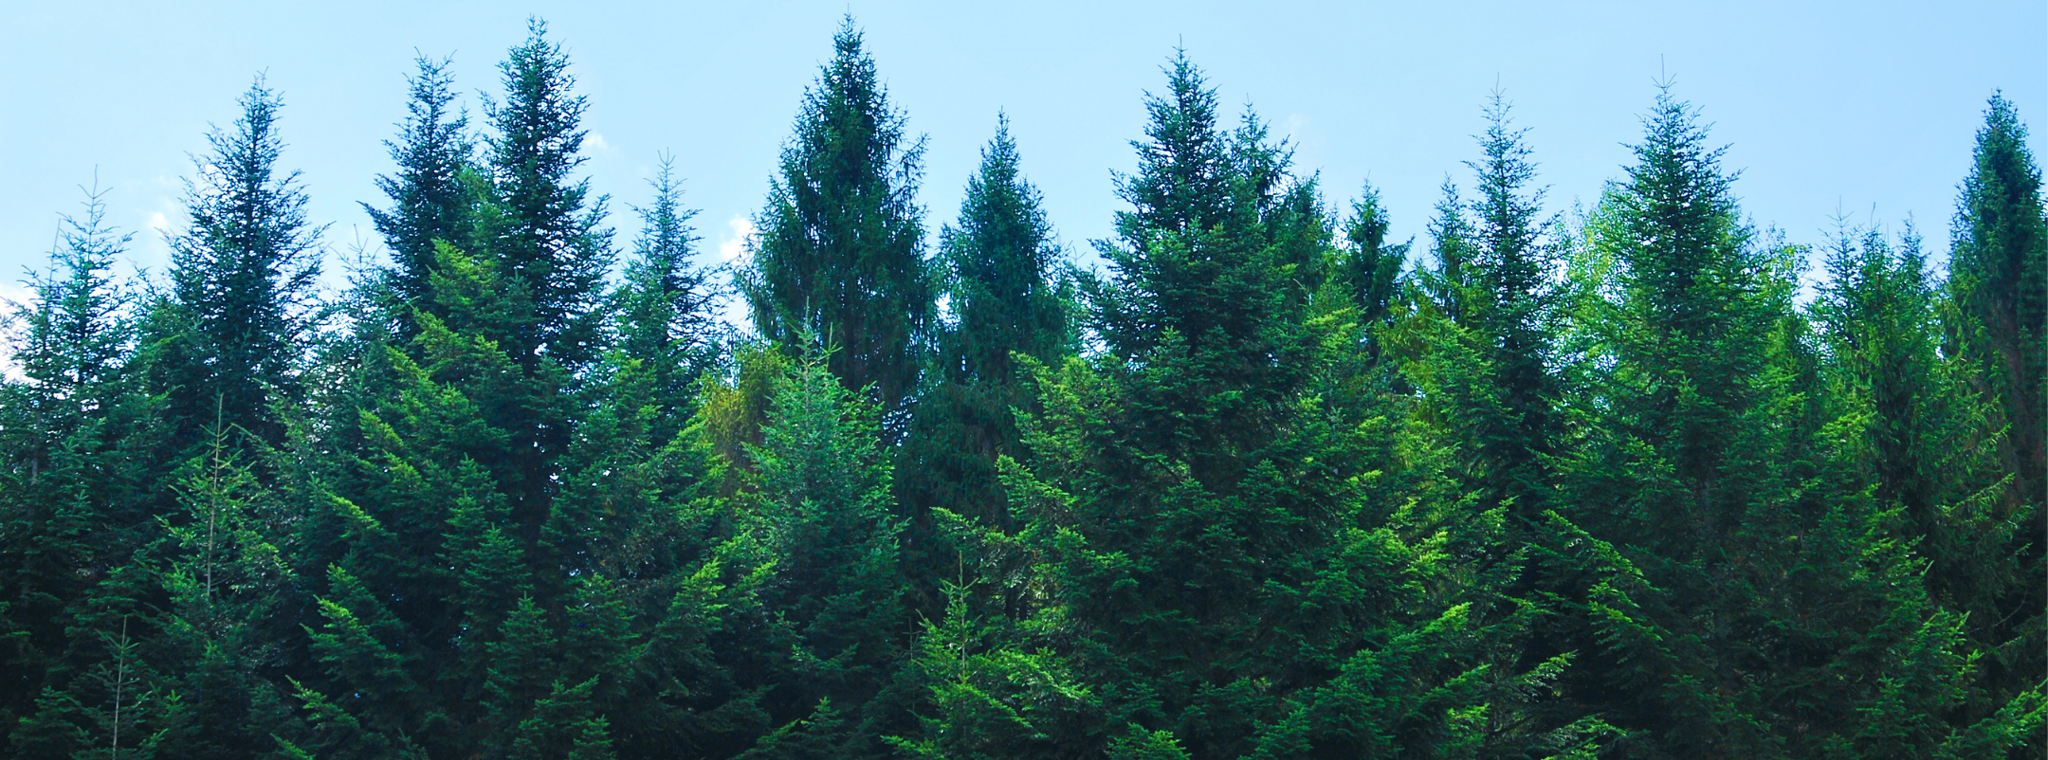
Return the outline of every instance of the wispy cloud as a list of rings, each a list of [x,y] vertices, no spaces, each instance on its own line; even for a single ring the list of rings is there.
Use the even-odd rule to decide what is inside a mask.
[[[750,219],[743,216],[735,216],[728,220],[729,233],[721,239],[718,247],[721,265],[737,266],[742,264],[757,236],[758,231]]]
[[[719,264],[730,269],[738,269],[747,265],[751,250],[758,237],[758,231],[750,219],[743,216],[735,216],[727,221],[728,233],[723,236],[718,244]],[[741,331],[748,331],[752,327],[744,297],[723,298],[719,308],[719,320]]]

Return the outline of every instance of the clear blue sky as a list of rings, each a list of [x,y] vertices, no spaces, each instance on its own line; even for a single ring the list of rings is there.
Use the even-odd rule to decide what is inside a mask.
[[[329,222],[330,272],[356,243],[376,244],[359,200],[384,205],[371,180],[391,167],[381,142],[394,134],[415,52],[453,56],[460,90],[499,92],[496,64],[523,36],[528,15],[545,17],[590,101],[587,171],[597,192],[611,194],[623,244],[658,151],[673,150],[708,260],[758,208],[804,87],[813,80],[843,13],[856,16],[894,101],[930,140],[923,197],[931,231],[955,217],[962,187],[1001,109],[1008,111],[1026,163],[1063,241],[1084,260],[1117,209],[1110,172],[1133,167],[1130,141],[1143,135],[1142,92],[1162,88],[1161,66],[1178,44],[1204,69],[1234,112],[1247,103],[1296,144],[1299,167],[1320,173],[1332,204],[1346,202],[1369,177],[1392,211],[1395,239],[1420,235],[1446,175],[1466,184],[1487,95],[1498,85],[1529,132],[1552,211],[1595,199],[1603,183],[1620,175],[1661,71],[1715,126],[1748,214],[1799,242],[1820,243],[1839,209],[1857,223],[1916,220],[1937,253],[1946,252],[1949,219],[1986,98],[2001,87],[2027,122],[2038,157],[2048,108],[2048,5],[2039,1],[1939,3],[1431,3],[1415,9],[1340,2],[729,3],[62,3],[0,0],[0,265],[7,290],[49,251],[60,213],[72,213],[96,170],[116,225],[138,233],[132,263],[161,272],[167,258],[160,228],[182,226],[181,185],[210,125],[233,122],[236,98],[260,71],[283,96],[284,166],[301,170],[315,220]]]

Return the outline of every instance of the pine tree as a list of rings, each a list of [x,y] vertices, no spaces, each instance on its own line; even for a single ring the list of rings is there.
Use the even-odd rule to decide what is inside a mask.
[[[575,400],[567,396],[578,379],[601,357],[606,337],[603,278],[611,262],[610,230],[599,227],[605,215],[605,199],[588,202],[588,180],[570,180],[584,159],[578,155],[585,133],[579,124],[588,102],[575,92],[566,52],[545,37],[545,23],[535,18],[524,43],[511,49],[500,67],[506,89],[504,104],[486,105],[486,115],[495,132],[487,140],[486,161],[490,178],[490,202],[480,212],[481,250],[465,252],[496,274],[498,293],[476,293],[471,303],[490,310],[469,315],[449,312],[450,327],[489,340],[522,370],[523,378],[474,399],[485,407],[490,422],[513,436],[506,460],[494,463],[522,539],[532,541],[547,518],[564,455],[573,437]]]
[[[892,736],[887,739],[903,756],[936,760],[1073,756],[1079,747],[1059,745],[1058,739],[1073,740],[1076,725],[1095,700],[1086,687],[1075,682],[1065,662],[1049,650],[1024,651],[1014,643],[1014,632],[973,615],[968,604],[969,588],[949,582],[946,586],[947,608],[941,620],[925,622],[916,658],[903,666],[928,692],[928,714],[919,714],[919,730],[915,736]]]
[[[197,177],[187,183],[188,229],[171,237],[171,301],[182,323],[174,334],[154,336],[154,341],[181,341],[176,363],[165,368],[170,420],[183,446],[202,446],[218,409],[225,428],[273,444],[281,440],[284,426],[270,411],[273,400],[296,400],[303,338],[311,324],[313,287],[319,272],[321,228],[309,226],[296,172],[283,172],[276,166],[284,146],[276,127],[282,100],[259,78],[239,100],[243,112],[231,130],[216,130],[208,137],[214,153],[197,161]]]
[[[751,265],[738,273],[737,284],[750,307],[755,328],[762,337],[800,352],[804,346],[828,349],[828,367],[850,389],[872,388],[890,430],[900,430],[899,414],[915,388],[934,319],[935,277],[923,253],[922,211],[914,200],[921,173],[923,140],[906,143],[905,116],[890,105],[861,35],[848,16],[834,38],[834,55],[805,96],[764,208],[756,220],[760,235],[750,246]]]

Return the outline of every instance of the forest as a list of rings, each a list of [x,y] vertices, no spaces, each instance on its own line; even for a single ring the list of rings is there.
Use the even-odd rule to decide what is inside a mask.
[[[284,102],[259,77],[196,159],[164,272],[123,277],[115,265],[133,243],[89,190],[7,318],[13,369],[0,382],[0,757],[32,759],[936,758],[2048,758],[2048,212],[2023,121],[2003,96],[1988,100],[1973,155],[1950,156],[1960,187],[1947,251],[1905,226],[1847,224],[1815,251],[1746,218],[1713,134],[1673,85],[1649,93],[1631,159],[1584,210],[1547,215],[1533,148],[1498,95],[1419,240],[1389,240],[1390,213],[1370,184],[1353,195],[1323,187],[1251,109],[1233,118],[1186,53],[1168,55],[1129,164],[1115,169],[1114,234],[1083,252],[1061,246],[1004,121],[980,154],[959,210],[925,218],[921,150],[849,17],[801,102],[741,262],[704,266],[675,160],[665,160],[644,204],[617,215],[581,174],[585,109],[564,50],[539,21],[502,58],[500,92],[468,113],[445,60],[421,57],[369,210],[386,256],[330,287],[335,263],[283,146]]]

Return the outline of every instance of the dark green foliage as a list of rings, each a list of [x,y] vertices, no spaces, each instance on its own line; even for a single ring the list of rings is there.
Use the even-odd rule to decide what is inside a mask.
[[[1972,667],[1962,645],[1962,618],[1932,602],[1919,580],[1924,561],[1913,554],[1899,505],[1875,499],[1860,468],[1865,444],[1860,417],[1829,419],[1813,392],[1819,377],[1805,322],[1791,308],[1797,249],[1770,247],[1738,220],[1730,183],[1692,110],[1666,93],[1659,98],[1628,179],[1612,188],[1592,223],[1592,243],[1614,260],[1614,300],[1592,308],[1603,343],[1582,413],[1589,424],[1583,448],[1564,466],[1570,509],[1551,515],[1541,566],[1562,607],[1586,628],[1557,634],[1581,652],[1581,667],[1567,674],[1571,695],[1633,734],[1614,748],[1631,756],[1944,756],[1954,743],[1999,727],[1952,725],[1939,718],[1962,703]]]
[[[171,304],[177,315],[173,333],[152,335],[152,340],[180,343],[162,368],[169,420],[185,446],[204,446],[204,429],[217,423],[273,445],[281,440],[283,425],[271,412],[271,403],[297,398],[301,343],[310,324],[312,288],[319,271],[319,228],[309,226],[305,212],[307,197],[297,184],[297,173],[278,169],[283,143],[276,127],[282,100],[259,79],[239,100],[243,112],[232,128],[209,134],[212,154],[197,161],[197,176],[187,183],[188,229],[171,238]]]
[[[996,473],[997,457],[1021,453],[1013,409],[1031,409],[1034,401],[1013,356],[1049,363],[1076,351],[1077,336],[1071,280],[1036,191],[1021,175],[1019,154],[1005,117],[999,117],[996,135],[983,150],[979,171],[969,179],[958,222],[942,230],[940,259],[953,323],[942,328],[933,352],[934,371],[928,379],[902,451],[901,493],[920,520],[932,509],[941,509],[1011,528]]]
[[[455,98],[449,60],[437,61],[423,57],[417,59],[417,73],[411,76],[407,116],[396,142],[385,142],[397,167],[396,176],[379,176],[377,186],[393,203],[388,210],[363,205],[391,253],[393,264],[388,277],[401,335],[410,336],[403,310],[411,307],[432,310],[431,281],[437,240],[465,246],[471,242],[474,165],[466,113],[451,110]]]
[[[1497,93],[1488,109],[1489,127],[1479,140],[1484,158],[1467,164],[1476,172],[1478,197],[1462,205],[1453,187],[1446,185],[1446,197],[1432,230],[1436,238],[1436,265],[1423,279],[1424,297],[1431,306],[1413,324],[1418,352],[1406,368],[1413,383],[1425,389],[1424,410],[1452,435],[1452,444],[1468,452],[1459,467],[1471,487],[1484,489],[1493,501],[1510,504],[1519,524],[1531,521],[1544,510],[1554,484],[1549,463],[1562,432],[1557,407],[1561,390],[1553,368],[1558,358],[1555,346],[1562,290],[1554,279],[1559,259],[1556,241],[1547,238],[1541,211],[1542,192],[1528,187],[1536,176],[1523,130],[1511,129],[1507,106]]]
[[[980,168],[968,182],[957,227],[948,226],[941,233],[941,258],[948,272],[947,286],[958,327],[949,332],[942,366],[947,378],[960,382],[1006,383],[1017,376],[1012,353],[1045,361],[1073,350],[1070,304],[1062,291],[1062,255],[1040,204],[1039,193],[1021,175],[1019,154],[1006,117],[999,117],[996,134],[983,150]]]
[[[743,476],[744,488],[732,504],[737,527],[757,543],[758,556],[773,563],[763,589],[761,632],[786,649],[777,653],[768,704],[779,723],[800,719],[818,704],[838,705],[857,730],[828,740],[842,747],[840,756],[873,753],[879,748],[881,731],[903,720],[887,694],[892,666],[902,655],[909,620],[903,602],[900,535],[904,526],[892,508],[890,463],[882,442],[877,407],[844,388],[819,361],[801,360],[777,381],[760,445],[746,447],[752,470]],[[807,718],[809,730],[823,730],[827,722]]]
[[[1213,93],[1183,57],[1168,68],[1170,92],[1149,102],[1153,118],[1136,173],[1120,181],[1133,210],[1118,214],[1119,240],[1098,245],[1111,264],[1111,279],[1083,278],[1106,355],[1035,370],[1042,410],[1026,427],[1027,457],[1006,476],[1012,510],[1028,521],[1018,539],[1038,559],[1034,573],[1045,588],[1030,617],[1057,628],[1078,672],[1103,704],[1091,741],[1114,757],[1217,757],[1469,752],[1498,738],[1492,725],[1514,723],[1512,706],[1486,704],[1498,656],[1484,644],[1510,632],[1515,604],[1499,594],[1510,573],[1470,566],[1470,558],[1497,551],[1500,513],[1474,511],[1436,478],[1389,474],[1427,451],[1396,447],[1398,403],[1345,373],[1360,336],[1355,322],[1334,320],[1311,307],[1333,232],[1311,182],[1292,179],[1285,149],[1271,144],[1253,116],[1232,134],[1216,127]]]
[[[713,272],[693,265],[696,237],[688,222],[697,212],[680,207],[681,188],[673,173],[673,157],[662,156],[657,175],[650,183],[656,194],[650,206],[639,209],[643,227],[624,272],[625,282],[613,298],[618,316],[618,349],[627,358],[641,362],[658,404],[668,412],[654,438],[664,442],[676,434],[701,377],[715,366],[723,332],[712,309],[727,294],[713,281]]]
[[[1952,227],[1954,238],[1948,283],[1953,309],[1947,321],[1952,350],[1975,366],[1975,384],[1991,406],[1993,424],[2003,428],[1999,448],[2003,469],[2013,477],[1999,510],[2023,526],[2017,537],[2024,547],[2020,581],[2000,606],[2000,629],[1990,637],[2001,642],[1985,665],[2000,696],[2040,689],[2048,662],[2048,622],[2043,616],[2048,606],[2048,398],[2048,286],[2048,209],[2043,206],[2040,171],[2027,145],[2027,132],[2010,102],[1995,94],[1988,106]]]
[[[610,230],[600,227],[605,214],[604,198],[589,202],[588,180],[572,180],[571,175],[584,162],[579,153],[586,132],[579,126],[588,102],[577,94],[561,45],[548,41],[544,22],[532,21],[527,42],[513,48],[500,66],[506,91],[504,103],[487,105],[486,116],[495,133],[486,140],[486,162],[494,191],[495,215],[482,223],[487,241],[521,310],[503,349],[530,369],[549,362],[574,370],[593,362],[600,354],[602,282],[611,261]]]
[[[1386,237],[1390,224],[1388,211],[1381,207],[1378,191],[1367,184],[1352,205],[1350,217],[1345,222],[1342,241],[1335,249],[1335,260],[1327,266],[1326,277],[1346,296],[1358,322],[1364,329],[1366,352],[1374,362],[1385,354],[1385,346],[1377,330],[1389,323],[1396,312],[1405,282],[1403,272],[1412,241],[1388,245]]]
[[[1863,428],[1858,475],[1874,484],[1877,503],[1902,511],[1904,535],[1917,540],[1916,552],[1927,560],[1925,580],[1930,597],[1949,610],[1966,613],[1964,634],[1990,689],[1974,692],[1961,716],[1967,724],[1990,717],[2013,695],[2002,658],[2025,651],[2011,640],[2029,624],[2005,618],[2002,609],[2027,582],[2014,547],[2021,525],[2001,508],[2011,478],[2001,465],[1991,410],[1967,388],[1975,367],[1968,361],[1940,356],[1939,294],[1928,280],[1919,240],[1909,227],[1896,251],[1883,233],[1843,231],[1826,259],[1830,277],[1814,307],[1830,358],[1827,395],[1847,425]]]
[[[915,389],[934,316],[936,278],[923,253],[922,209],[915,204],[923,153],[923,140],[906,143],[903,115],[892,108],[850,16],[834,37],[834,58],[822,68],[817,85],[807,90],[765,206],[756,220],[760,237],[750,246],[751,264],[737,274],[737,284],[750,305],[755,328],[763,338],[799,351],[805,346],[827,349],[827,364],[848,388],[876,394],[886,419],[894,419]]]

